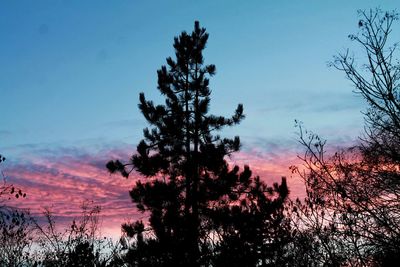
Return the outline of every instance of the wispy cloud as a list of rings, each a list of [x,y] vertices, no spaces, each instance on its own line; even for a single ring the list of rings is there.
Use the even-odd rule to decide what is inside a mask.
[[[0,137],[7,137],[12,135],[13,134],[9,131],[5,130],[0,130]]]
[[[128,192],[136,181],[135,175],[128,180],[116,175],[110,175],[104,166],[108,160],[117,158],[128,159],[131,151],[133,151],[131,146],[112,150],[91,152],[74,148],[43,149],[32,146],[36,149],[28,151],[17,160],[13,158],[5,162],[3,170],[8,181],[23,190],[27,195],[25,199],[14,199],[11,204],[22,208],[30,209],[33,214],[40,214],[44,207],[49,207],[59,219],[69,220],[80,215],[80,207],[85,200],[92,200],[94,204],[101,206],[105,227],[118,226],[125,220],[141,216],[135,212],[134,205],[131,201]]]
[[[280,182],[282,177],[286,177],[291,194],[291,197],[295,198],[304,196],[304,187],[302,181],[297,176],[292,174],[289,167],[293,165],[300,165],[301,162],[297,156],[303,150],[295,140],[270,140],[262,138],[254,138],[249,142],[244,143],[242,151],[233,155],[231,158],[231,163],[240,166],[249,165],[254,175],[260,176],[261,179],[265,181],[270,185],[275,182]]]
[[[295,112],[300,114],[315,113],[321,113],[350,112],[357,113],[365,108],[365,103],[361,97],[350,91],[348,92],[339,92],[313,91],[304,91],[303,89],[302,94],[290,92],[282,92],[274,94],[273,101],[268,102],[268,106],[259,109],[259,113],[267,113],[283,111],[286,112]]]
[[[108,160],[115,159],[128,160],[135,149],[131,144],[104,145],[101,149],[89,149],[72,147],[50,148],[34,145],[26,146],[18,156],[12,156],[1,166],[9,182],[22,189],[28,195],[23,199],[14,199],[11,204],[23,208],[30,209],[33,214],[40,215],[44,207],[50,207],[58,221],[67,222],[80,215],[82,203],[86,200],[91,200],[96,205],[100,205],[102,209],[103,225],[107,233],[118,234],[122,222],[145,217],[137,211],[129,196],[128,192],[141,177],[135,173],[127,180],[118,175],[110,175],[104,166]],[[244,144],[242,151],[233,155],[229,159],[229,164],[241,166],[250,165],[254,175],[258,175],[269,184],[279,181],[283,175],[288,178],[288,183],[292,197],[304,196],[304,188],[300,179],[293,177],[289,169],[290,165],[301,163],[296,156],[301,150],[296,142],[274,141],[263,139],[253,139],[252,141]]]

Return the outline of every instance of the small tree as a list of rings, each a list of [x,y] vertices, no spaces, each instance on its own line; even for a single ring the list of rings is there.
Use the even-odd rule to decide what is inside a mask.
[[[117,263],[119,258],[118,254],[119,250],[119,244],[114,245],[111,239],[104,238],[100,236],[99,219],[100,207],[94,205],[86,200],[82,206],[82,212],[81,216],[73,220],[69,226],[62,230],[57,225],[53,214],[49,209],[45,209],[43,215],[44,221],[40,222],[36,219],[34,220],[35,230],[35,242],[37,247],[37,251],[35,259],[37,265],[42,266],[104,266],[119,266]]]
[[[23,198],[27,195],[11,184],[8,183],[2,171],[0,169],[0,173],[2,180],[0,187],[0,266],[15,267],[28,265],[34,261],[31,259],[32,254],[30,250],[33,243],[32,222],[29,212],[14,208],[10,204],[11,198]],[[5,162],[5,157],[0,154],[0,163]]]
[[[8,208],[0,214],[0,266],[14,267],[27,266],[33,263],[33,254],[31,250],[33,243],[33,232],[32,221],[29,213],[11,208]]]

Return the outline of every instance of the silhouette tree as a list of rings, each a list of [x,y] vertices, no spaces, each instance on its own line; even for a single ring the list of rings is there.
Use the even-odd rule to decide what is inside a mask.
[[[129,164],[123,165],[118,161],[108,162],[107,167],[111,172],[120,171],[123,176],[127,177],[130,171],[126,171],[127,165],[131,165],[140,173],[148,177],[161,176],[168,181],[157,180],[144,183],[138,182],[136,186],[131,192],[132,199],[138,204],[138,208],[143,211],[149,210],[151,214],[150,223],[163,249],[178,248],[173,256],[166,257],[186,259],[185,265],[199,266],[199,242],[202,235],[200,231],[200,209],[207,205],[207,201],[199,195],[203,183],[207,180],[213,179],[222,169],[226,168],[225,156],[239,149],[240,142],[238,137],[231,139],[223,139],[216,135],[212,135],[213,131],[239,123],[244,118],[242,105],[238,105],[235,113],[230,119],[221,116],[207,115],[210,101],[209,76],[215,75],[215,65],[204,65],[202,52],[206,45],[208,34],[196,21],[194,31],[190,34],[183,32],[174,41],[176,60],[167,57],[168,68],[164,65],[158,72],[158,90],[166,97],[165,105],[154,105],[152,101],[147,101],[143,93],[140,94],[140,101],[139,108],[148,122],[153,127],[144,129],[144,138],[137,147],[138,154],[133,156]],[[169,242],[179,242],[172,246]],[[172,235],[177,237],[172,241]]]
[[[126,178],[134,170],[148,178],[144,181],[138,181],[130,194],[138,209],[150,215],[149,223],[137,222],[122,225],[127,237],[136,238],[126,256],[132,266],[195,266],[215,264],[219,266],[227,266],[217,262],[216,258],[225,259],[240,249],[240,241],[247,241],[252,248],[254,266],[258,263],[257,259],[263,256],[260,251],[267,238],[262,232],[267,221],[281,222],[280,211],[288,194],[288,190],[285,182],[268,187],[258,178],[251,177],[251,170],[247,167],[240,173],[238,166],[230,170],[224,158],[240,148],[239,136],[231,139],[221,137],[215,133],[224,127],[237,124],[244,118],[242,105],[239,104],[233,116],[229,118],[208,114],[210,100],[209,77],[215,75],[215,65],[205,65],[202,53],[208,39],[208,34],[196,21],[192,34],[184,32],[174,39],[175,59],[167,58],[167,65],[158,70],[158,89],[165,98],[165,105],[156,105],[141,93],[139,108],[151,127],[144,129],[144,138],[137,147],[137,152],[126,165],[118,160],[107,162],[107,168],[111,173],[119,172]],[[257,220],[259,228],[246,237],[246,219]],[[258,247],[254,244],[255,238],[259,238]],[[277,200],[270,199],[277,195]]]
[[[229,203],[217,205],[213,210],[211,218],[216,226],[214,231],[218,236],[214,252],[216,255],[214,261],[213,266],[286,266],[286,262],[288,261],[287,246],[291,241],[291,235],[290,222],[285,215],[285,203],[289,192],[286,183],[286,179],[283,178],[281,184],[275,183],[270,187],[261,181],[259,177],[252,178],[248,166],[240,175],[237,168],[228,175],[235,176],[235,181],[239,181],[236,186],[231,189]]]
[[[388,43],[393,22],[398,20],[398,14],[394,12],[383,12],[378,9],[367,12],[363,11],[359,11],[360,19],[359,23],[360,33],[348,36],[350,39],[357,42],[365,53],[367,61],[357,65],[354,56],[351,55],[348,50],[344,53],[336,56],[332,66],[345,73],[347,78],[352,82],[355,88],[355,92],[361,95],[365,99],[369,107],[365,113],[366,128],[363,146],[365,151],[364,155],[379,160],[384,159],[391,162],[400,160],[399,151],[398,151],[400,140],[400,115],[399,92],[400,72],[398,60],[396,58],[398,51],[398,42],[389,47]]]
[[[12,198],[22,198],[26,196],[22,191],[6,181],[6,179],[2,171],[0,170],[2,179],[2,183],[0,186],[0,266],[8,266],[12,267],[17,266],[25,266],[31,264],[33,261],[30,249],[33,244],[32,225],[32,220],[30,214],[26,211],[17,209],[11,206],[9,202]],[[5,157],[0,154],[0,163],[5,162]]]
[[[35,234],[35,244],[37,248],[37,254],[35,258],[35,263],[39,266],[56,266],[54,267],[63,266],[121,266],[119,257],[116,252],[120,250],[118,245],[114,245],[112,241],[100,235],[99,221],[100,207],[94,205],[90,201],[85,201],[82,205],[82,212],[80,216],[72,221],[68,228],[61,230],[56,223],[54,216],[50,210],[46,209],[43,214],[44,221],[39,223],[37,219],[33,219]]]
[[[393,22],[399,18],[395,12],[385,12],[377,10],[363,11],[358,12],[361,18],[358,24],[360,31],[358,35],[349,35],[350,39],[359,43],[366,55],[366,62],[358,65],[355,59],[348,51],[336,57],[332,65],[345,73],[347,78],[354,84],[356,93],[360,94],[369,105],[365,115],[365,133],[361,138],[359,145],[339,151],[329,158],[325,154],[325,142],[313,133],[300,131],[300,142],[307,148],[303,159],[307,172],[299,172],[305,181],[307,192],[306,205],[297,209],[302,213],[303,225],[307,223],[318,238],[320,255],[333,265],[351,265],[360,266],[373,265],[384,266],[388,259],[392,260],[400,255],[399,245],[400,235],[399,206],[400,188],[399,158],[400,152],[400,106],[399,91],[400,67],[396,58],[397,44],[391,47],[387,45]]]
[[[7,182],[2,170],[0,170],[0,174],[2,182],[0,186],[0,214],[3,212],[6,205],[1,205],[4,201],[9,200],[10,200],[12,196],[18,199],[19,197],[24,198],[26,197],[26,193],[25,193],[20,189]],[[6,159],[5,157],[0,154],[0,163],[3,163]]]
[[[30,266],[33,262],[33,254],[31,250],[33,245],[32,222],[30,215],[26,212],[10,208],[8,208],[1,213],[0,214],[0,266],[14,267],[25,266]]]

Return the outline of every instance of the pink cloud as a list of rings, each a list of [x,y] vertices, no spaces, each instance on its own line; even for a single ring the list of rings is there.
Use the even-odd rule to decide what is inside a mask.
[[[74,153],[65,155],[56,150],[48,155],[26,156],[18,162],[5,162],[3,169],[7,180],[27,194],[26,198],[12,199],[11,205],[30,210],[33,215],[40,215],[44,207],[49,207],[54,213],[58,220],[66,223],[79,216],[81,212],[80,207],[85,200],[91,200],[96,205],[101,206],[102,210],[103,228],[108,232],[115,232],[125,220],[135,218],[142,215],[135,213],[134,205],[131,201],[128,192],[133,186],[136,180],[134,176],[128,180],[116,175],[110,175],[105,168],[106,162],[113,158],[128,158],[128,153],[122,149],[117,152],[113,151],[109,153]]]
[[[271,152],[268,147],[266,148],[253,146],[249,149],[246,149],[231,156],[229,163],[242,167],[245,165],[249,165],[253,175],[259,176],[263,180],[269,185],[275,182],[280,182],[282,177],[286,177],[290,192],[290,196],[293,200],[298,197],[302,199],[305,195],[304,186],[301,179],[290,171],[289,167],[293,165],[299,166],[302,162],[297,156],[296,148],[290,148],[284,145],[280,146],[274,146]]]
[[[41,153],[26,155],[18,162],[14,161],[4,164],[3,169],[9,182],[22,189],[28,195],[23,199],[14,199],[11,204],[20,208],[30,209],[32,214],[39,215],[44,207],[50,207],[58,221],[66,223],[79,216],[81,211],[80,207],[85,200],[91,200],[96,205],[101,205],[103,233],[107,235],[118,236],[120,232],[120,226],[123,222],[140,218],[145,218],[146,215],[136,212],[135,204],[131,202],[128,192],[140,177],[134,173],[128,180],[118,175],[110,175],[105,168],[106,161],[113,159],[129,159],[130,154],[134,151],[134,147],[128,146],[124,148],[106,151],[88,152],[77,150],[51,150]],[[300,180],[290,176],[289,166],[297,162],[296,154],[294,150],[282,148],[272,153],[256,147],[237,153],[229,159],[230,164],[239,166],[250,165],[254,175],[258,175],[270,184],[280,180],[282,176],[288,177],[288,183],[292,197],[302,196],[304,190]]]

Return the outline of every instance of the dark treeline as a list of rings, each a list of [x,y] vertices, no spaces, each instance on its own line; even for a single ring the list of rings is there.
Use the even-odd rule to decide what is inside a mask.
[[[365,114],[365,132],[358,143],[328,156],[324,150],[327,142],[298,123],[299,141],[303,146],[302,167],[291,166],[292,173],[305,181],[306,199],[290,199],[286,179],[282,178],[280,183],[268,185],[259,177],[253,175],[249,166],[230,166],[225,159],[240,149],[240,137],[223,138],[218,134],[223,128],[238,125],[244,118],[243,107],[240,103],[230,118],[209,114],[211,95],[209,80],[216,72],[216,66],[204,64],[203,54],[208,38],[206,30],[196,21],[192,33],[183,32],[174,39],[175,58],[166,58],[167,65],[158,70],[158,89],[165,100],[165,104],[155,104],[140,93],[139,108],[149,125],[143,132],[144,137],[129,161],[111,160],[106,166],[110,173],[118,173],[127,179],[133,170],[144,177],[128,192],[138,211],[145,215],[145,221],[128,222],[122,225],[123,235],[117,243],[100,236],[98,218],[101,209],[88,203],[83,204],[82,216],[72,222],[69,228],[59,231],[51,211],[44,212],[45,221],[39,221],[27,212],[11,208],[6,205],[9,197],[24,198],[25,193],[8,183],[0,185],[0,266],[251,266],[397,266],[400,256],[400,67],[397,56],[397,46],[388,44],[393,22],[398,19],[396,12],[383,12],[379,9],[359,12],[358,33],[348,37],[360,45],[366,61],[358,61],[349,50],[335,57],[331,66],[344,73],[367,103]],[[0,163],[6,159],[0,155]]]

